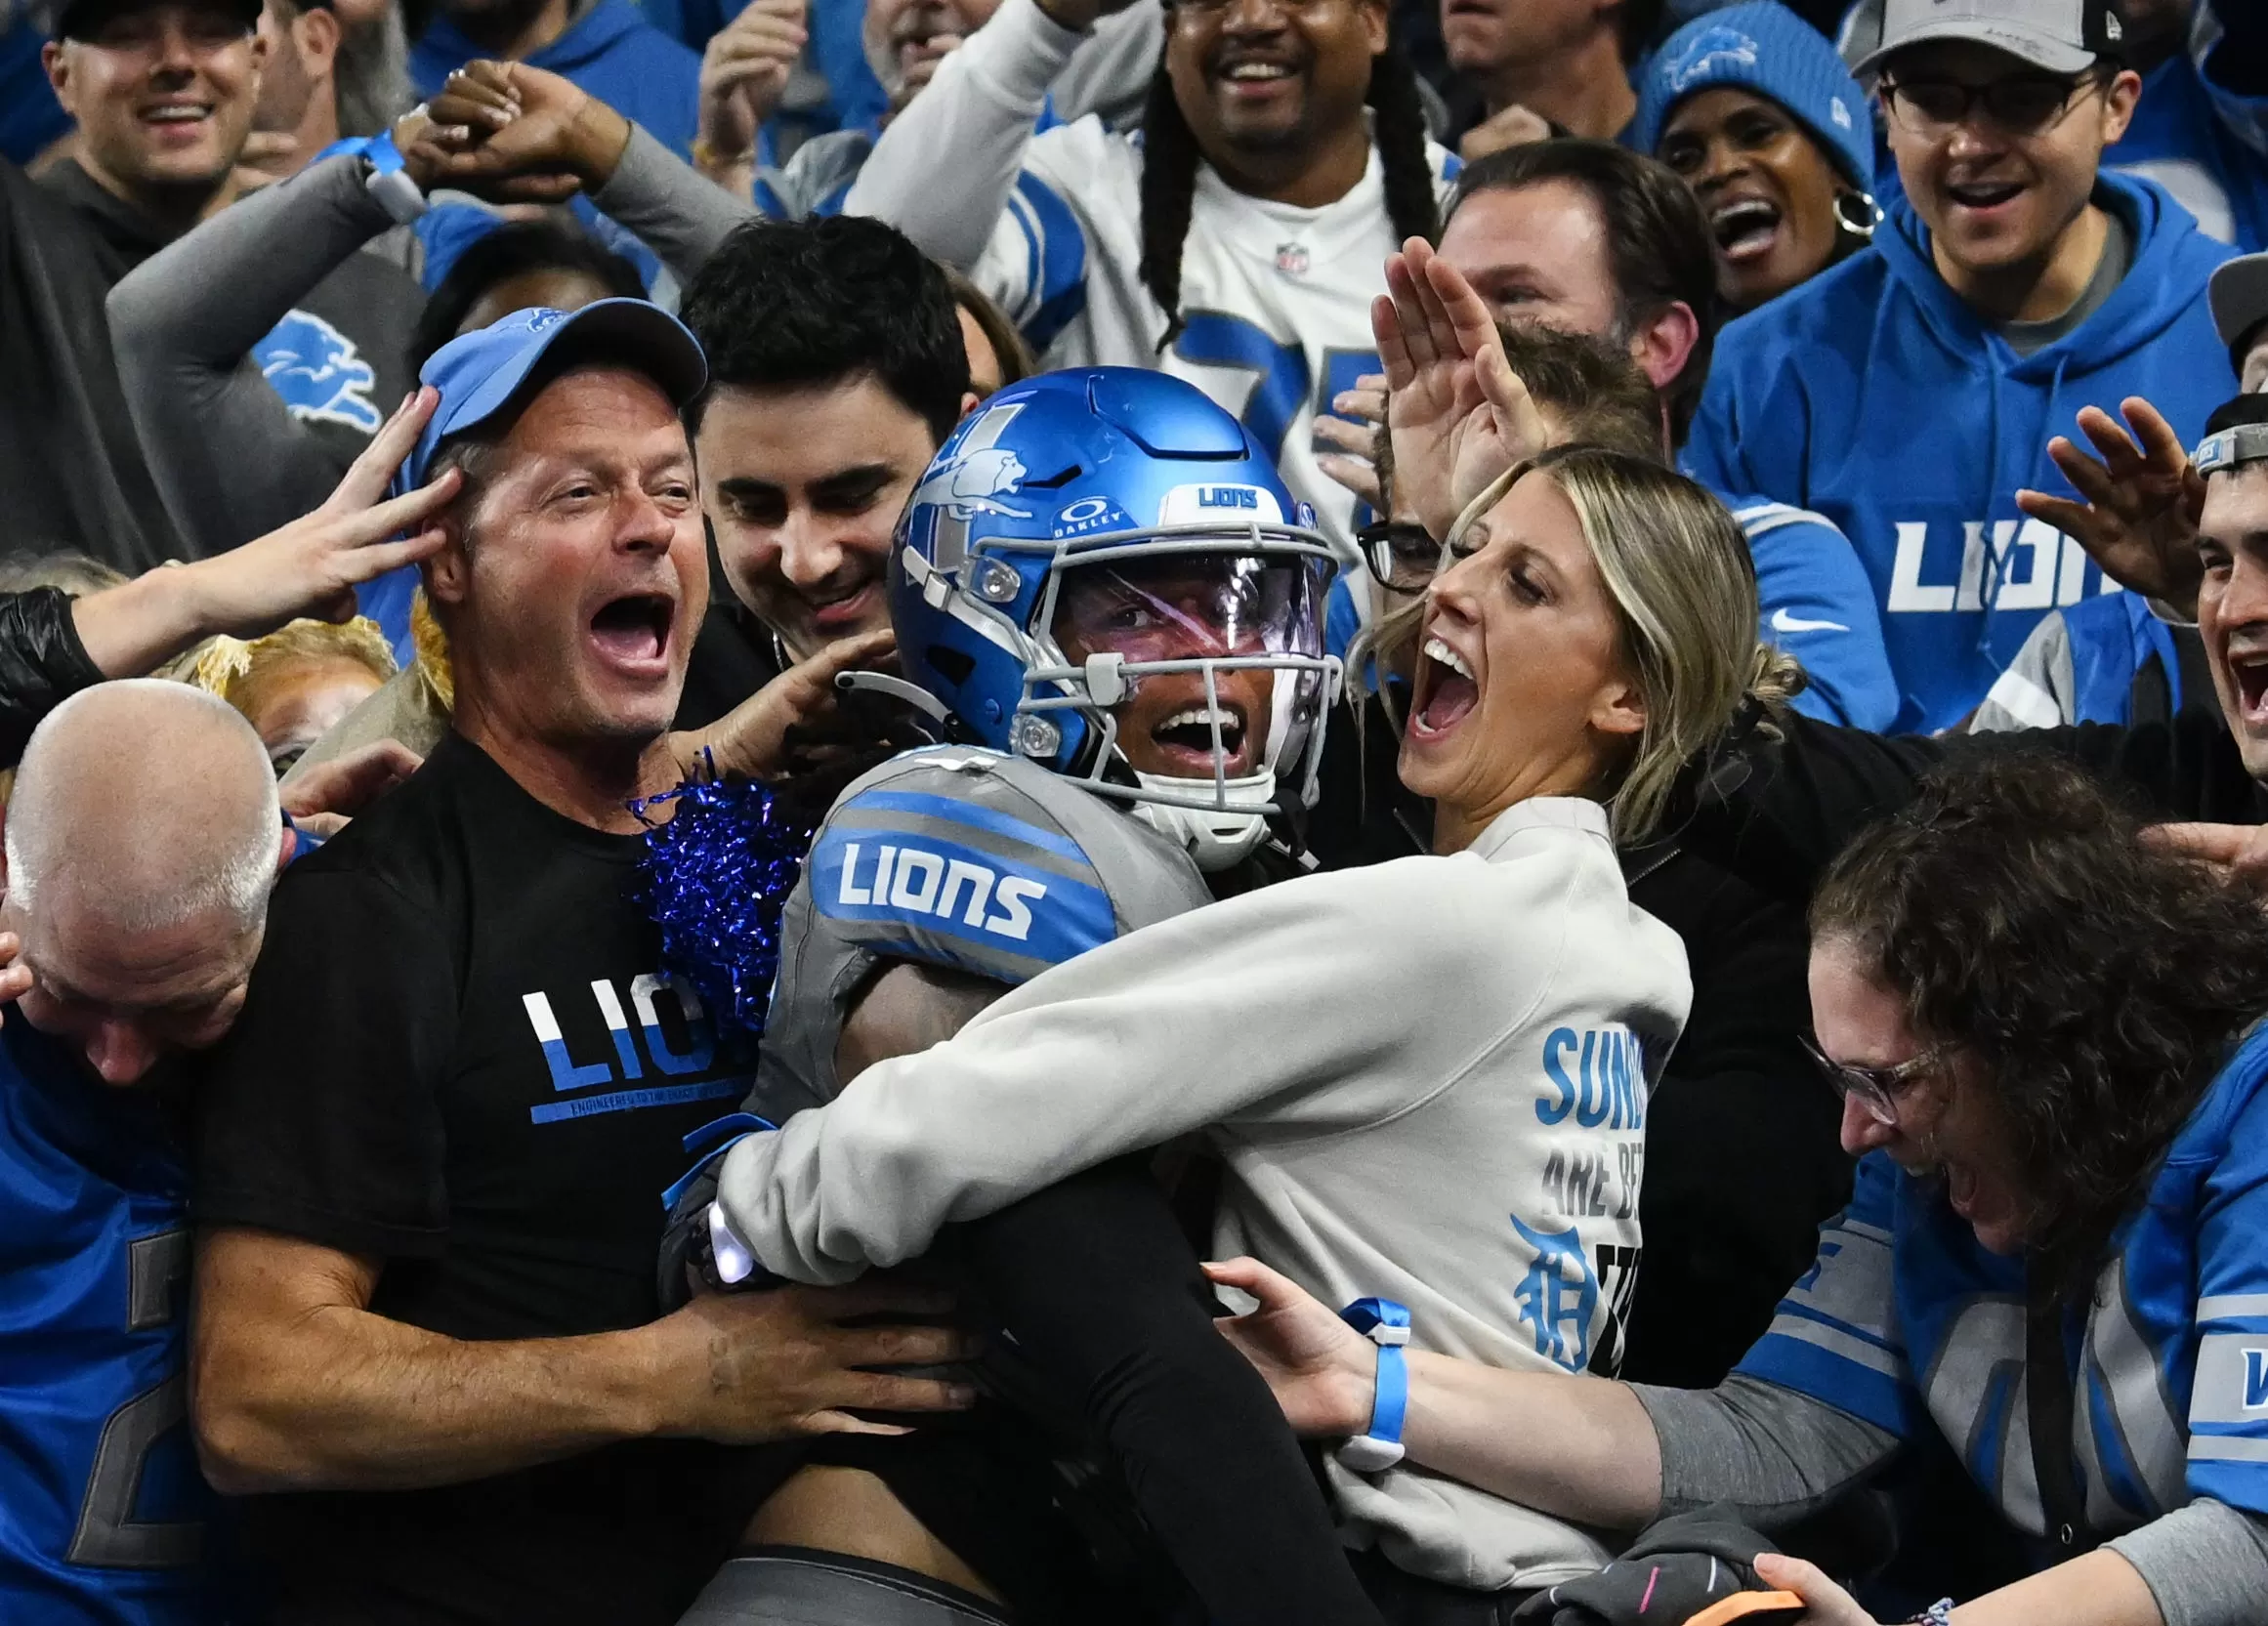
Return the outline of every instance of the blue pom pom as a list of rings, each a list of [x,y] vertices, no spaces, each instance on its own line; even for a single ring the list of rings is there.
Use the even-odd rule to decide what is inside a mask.
[[[760,1036],[777,969],[782,910],[799,879],[814,831],[785,817],[770,788],[752,781],[692,783],[633,805],[640,817],[658,804],[676,804],[667,821],[648,824],[648,855],[640,862],[641,903],[661,930],[663,968],[688,981],[720,1026]]]

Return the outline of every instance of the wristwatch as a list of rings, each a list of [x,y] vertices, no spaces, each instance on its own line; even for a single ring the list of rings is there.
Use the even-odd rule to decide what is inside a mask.
[[[1377,1351],[1373,1406],[1367,1432],[1347,1439],[1334,1453],[1337,1462],[1355,1473],[1374,1474],[1398,1464],[1406,1454],[1402,1439],[1407,1402],[1408,1383],[1405,1348],[1410,1336],[1410,1317],[1407,1307],[1396,1301],[1372,1297],[1356,1300],[1341,1312],[1341,1318],[1372,1342]]]

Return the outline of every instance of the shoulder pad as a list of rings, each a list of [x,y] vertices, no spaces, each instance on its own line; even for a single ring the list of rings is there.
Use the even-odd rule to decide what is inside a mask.
[[[880,956],[944,965],[1015,984],[1128,930],[1088,844],[1093,827],[1074,834],[1060,796],[1086,797],[1042,769],[994,752],[965,747],[931,747],[896,758],[855,783],[836,804],[815,841],[806,869],[812,906],[838,935]]]

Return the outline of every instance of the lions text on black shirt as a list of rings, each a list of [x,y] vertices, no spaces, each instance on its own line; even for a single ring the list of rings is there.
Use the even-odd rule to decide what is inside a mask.
[[[541,806],[476,746],[451,733],[415,776],[280,879],[245,1008],[205,1085],[192,1204],[200,1225],[260,1227],[383,1263],[372,1312],[462,1340],[523,1339],[625,1329],[653,1319],[662,1190],[685,1169],[684,1135],[728,1110],[748,1088],[749,1057],[723,1046],[693,994],[659,974],[657,935],[631,896],[641,838],[594,831]],[[285,1621],[672,1622],[728,1551],[752,1506],[735,1488],[745,1454],[673,1439],[624,1444],[506,1476],[428,1491],[261,1496],[245,1504],[256,1549],[274,1570]]]

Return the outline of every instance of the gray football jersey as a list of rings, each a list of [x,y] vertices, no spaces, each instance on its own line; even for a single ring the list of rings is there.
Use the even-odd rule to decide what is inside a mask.
[[[938,745],[900,755],[853,783],[830,810],[783,914],[778,969],[748,1108],[776,1123],[839,1092],[833,1058],[850,998],[880,961],[904,960],[946,967],[1011,986],[1114,937],[1212,901],[1204,878],[1185,852],[1121,808],[1028,761],[978,748]]]

